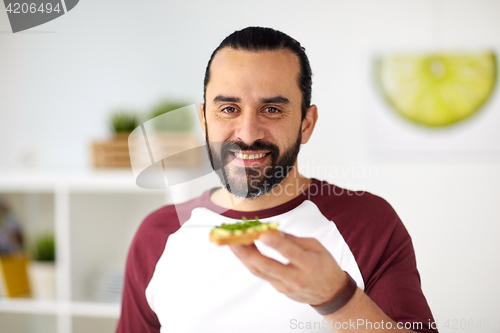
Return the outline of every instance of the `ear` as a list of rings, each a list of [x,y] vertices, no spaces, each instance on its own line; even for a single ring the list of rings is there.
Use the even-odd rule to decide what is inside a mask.
[[[316,124],[318,117],[317,106],[315,105],[311,105],[307,110],[306,115],[302,122],[301,132],[302,136],[301,144],[304,144],[308,142],[312,134]]]
[[[199,106],[199,118],[200,124],[202,129],[203,137],[206,138],[206,122],[204,109],[204,105],[202,102]]]

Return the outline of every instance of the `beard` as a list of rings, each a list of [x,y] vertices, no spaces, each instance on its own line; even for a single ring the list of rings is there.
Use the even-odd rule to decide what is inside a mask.
[[[261,140],[257,140],[249,146],[241,141],[210,142],[207,134],[206,139],[209,157],[212,167],[219,177],[224,188],[229,192],[238,197],[247,198],[254,198],[262,195],[270,191],[284,179],[292,169],[296,161],[300,149],[301,141],[301,132],[299,131],[296,141],[282,152],[277,145]],[[271,163],[265,166],[251,167],[236,166],[229,163],[233,160],[232,154],[241,150],[248,151],[269,151],[271,159]]]

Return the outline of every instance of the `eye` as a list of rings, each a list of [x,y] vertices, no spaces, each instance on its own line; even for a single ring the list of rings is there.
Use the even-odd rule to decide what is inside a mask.
[[[267,107],[266,109],[267,113],[273,114],[282,112],[278,109],[274,107]]]
[[[236,112],[236,109],[234,107],[228,106],[230,107],[226,107],[221,110],[222,112],[227,114],[231,114]]]

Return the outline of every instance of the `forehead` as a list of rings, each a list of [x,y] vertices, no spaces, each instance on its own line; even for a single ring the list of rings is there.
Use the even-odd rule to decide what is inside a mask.
[[[215,94],[230,94],[247,95],[247,97],[262,97],[265,95],[273,95],[277,94],[286,95],[290,99],[296,94],[300,101],[301,93],[298,84],[298,78],[300,71],[300,67],[298,57],[291,51],[284,49],[273,51],[255,51],[237,50],[227,47],[217,52],[212,61],[210,68],[210,78],[207,88],[207,96]]]

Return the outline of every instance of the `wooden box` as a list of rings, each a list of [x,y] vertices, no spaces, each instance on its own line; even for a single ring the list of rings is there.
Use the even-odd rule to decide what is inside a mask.
[[[202,157],[195,153],[181,154],[194,148],[201,146],[199,140],[190,132],[164,132],[162,133],[157,133],[147,138],[147,144],[142,140],[139,141],[129,140],[129,133],[115,135],[113,138],[107,141],[95,142],[92,145],[93,157],[93,166],[96,168],[131,168],[130,152],[132,151],[134,160],[147,165],[151,164],[151,158],[156,161],[165,158],[164,162],[165,166],[173,168],[196,167],[200,165]],[[195,151],[199,152],[199,149]]]

